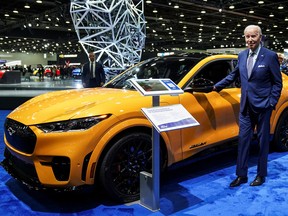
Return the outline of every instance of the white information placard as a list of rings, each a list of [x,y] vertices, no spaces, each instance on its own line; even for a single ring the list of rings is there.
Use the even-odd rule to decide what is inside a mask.
[[[176,104],[178,105],[164,106],[160,106],[149,108],[143,108],[141,109],[144,114],[157,130],[159,133],[161,132],[173,130],[200,125],[198,121],[180,104]]]
[[[128,81],[132,82],[131,83],[142,95],[147,96],[167,95],[167,94],[174,95],[182,94],[184,91],[175,84],[172,80],[168,79],[132,79]]]

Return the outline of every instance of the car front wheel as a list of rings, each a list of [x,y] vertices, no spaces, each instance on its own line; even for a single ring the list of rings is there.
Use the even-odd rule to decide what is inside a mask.
[[[100,169],[100,177],[102,184],[109,195],[119,201],[124,202],[130,202],[139,199],[140,189],[140,171],[146,171],[151,173],[152,165],[152,144],[151,135],[140,132],[135,132],[124,136],[114,143],[105,156],[102,162]]]

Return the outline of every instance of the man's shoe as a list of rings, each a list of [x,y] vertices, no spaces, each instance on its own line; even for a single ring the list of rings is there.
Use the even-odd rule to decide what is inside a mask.
[[[256,177],[253,182],[250,183],[250,186],[258,186],[262,185],[265,181],[265,177],[261,176],[256,176]]]
[[[244,183],[247,183],[248,179],[247,177],[240,177],[242,176],[238,177],[230,183],[230,187],[235,187],[239,186]]]

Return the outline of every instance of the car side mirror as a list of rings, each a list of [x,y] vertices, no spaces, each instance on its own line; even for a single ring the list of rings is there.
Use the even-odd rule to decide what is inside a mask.
[[[193,92],[197,92],[208,93],[212,91],[213,90],[214,82],[208,79],[202,78],[198,78],[200,79],[195,79],[191,84],[189,89],[190,93],[191,91]]]

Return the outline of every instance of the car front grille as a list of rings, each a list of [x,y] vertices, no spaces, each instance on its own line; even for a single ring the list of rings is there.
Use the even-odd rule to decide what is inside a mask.
[[[7,118],[4,125],[4,132],[7,140],[9,144],[10,145],[14,148],[24,153],[31,154],[33,153],[36,143],[37,138],[33,131],[27,126],[21,123],[11,119]]]
[[[29,186],[35,188],[40,185],[38,177],[35,168],[32,164],[25,163],[25,162],[12,155],[6,148],[4,154],[5,158],[3,162],[2,161],[2,165],[9,174],[20,181],[24,184]]]

